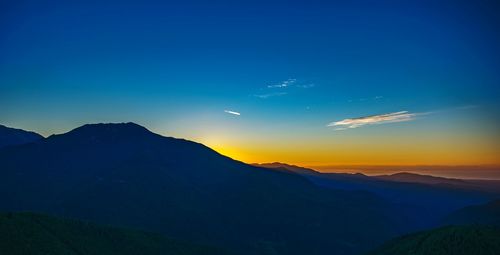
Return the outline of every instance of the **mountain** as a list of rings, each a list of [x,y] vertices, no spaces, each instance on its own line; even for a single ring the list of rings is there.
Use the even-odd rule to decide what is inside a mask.
[[[11,128],[1,125],[0,126],[0,149],[8,146],[24,144],[34,142],[43,138],[44,137],[34,132],[22,130],[20,129]]]
[[[247,165],[224,156],[201,144],[185,140],[161,136],[133,123],[84,125],[67,133],[53,136],[22,146],[10,147],[0,151],[0,210],[33,211],[86,220],[97,223],[129,227],[163,234],[177,239],[223,247],[243,254],[356,254],[374,247],[387,239],[403,232],[395,221],[398,215],[390,211],[385,201],[367,192],[326,189],[313,184],[307,179],[297,174]]]
[[[433,184],[451,184],[462,185],[466,182],[464,180],[449,178],[439,177],[405,172],[402,172],[389,175],[384,175],[374,176],[374,178],[390,181],[403,182],[418,183],[435,185]]]
[[[29,254],[34,255],[42,254],[61,255],[95,255],[99,254],[114,255],[134,255],[138,254],[151,255],[169,254],[174,255],[209,255],[228,254],[224,251],[216,248],[172,240],[161,235],[131,230],[98,225],[87,222],[65,219],[30,213],[0,213],[0,254],[19,255]]]
[[[291,172],[315,179],[314,177],[319,177],[321,178],[330,176],[330,177],[334,176],[337,178],[344,178],[347,180],[360,179],[365,180],[369,180],[372,178],[360,173],[353,173],[355,174],[347,173],[322,173],[310,168],[303,167],[284,163],[278,162],[274,162],[272,163],[259,163],[261,164],[256,163],[251,165],[265,168],[274,169]]]
[[[281,170],[304,175],[315,175],[320,173],[316,171],[315,170],[298,166],[284,163],[276,162],[272,162],[274,163],[256,163],[252,164],[252,165],[265,168]]]
[[[447,216],[444,220],[444,224],[472,224],[489,225],[493,225],[500,226],[500,199],[498,199],[485,204],[466,207],[456,211]]]
[[[399,255],[403,254],[420,255],[487,255],[500,254],[500,228],[496,227],[480,226],[449,226],[431,230],[425,231],[400,237],[390,241],[380,247],[367,255]]]

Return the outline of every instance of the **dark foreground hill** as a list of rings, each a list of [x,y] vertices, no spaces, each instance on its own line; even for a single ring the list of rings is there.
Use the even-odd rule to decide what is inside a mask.
[[[0,149],[4,147],[15,145],[18,145],[33,142],[44,138],[42,136],[34,132],[27,131],[19,129],[11,128],[1,125],[0,126]]]
[[[425,231],[400,237],[388,242],[368,255],[460,255],[495,255],[500,254],[500,228],[488,226],[449,226],[427,231]]]
[[[401,233],[399,227],[394,221],[398,214],[388,211],[389,206],[382,200],[367,192],[345,191],[318,187],[303,177],[292,173],[251,166],[223,156],[203,145],[189,141],[160,136],[135,123],[86,125],[61,135],[55,135],[33,143],[0,150],[0,210],[33,211],[86,220],[98,223],[135,228],[164,234],[170,237],[195,243],[205,243],[246,254],[355,254],[366,251]]]
[[[216,248],[177,241],[169,239],[161,235],[130,230],[96,225],[91,223],[74,220],[64,219],[29,213],[0,213],[0,254],[17,255],[40,255],[44,254],[59,255],[134,255],[140,254],[145,255],[209,255],[228,254],[224,251]]]
[[[447,216],[444,221],[444,224],[470,224],[491,225],[495,225],[500,227],[500,199],[484,204],[480,205],[469,206],[456,211]]]

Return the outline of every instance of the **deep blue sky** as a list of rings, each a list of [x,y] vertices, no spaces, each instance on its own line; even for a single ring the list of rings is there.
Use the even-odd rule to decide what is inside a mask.
[[[197,140],[242,160],[257,161],[279,160],[294,163],[318,164],[355,163],[384,164],[390,163],[447,164],[500,163],[492,158],[499,154],[500,90],[500,7],[495,1],[341,1],[346,3],[303,1],[207,1],[203,2],[95,1],[3,1],[0,5],[0,123],[40,132],[45,135],[64,132],[85,123],[134,121],[160,133]],[[343,124],[342,120],[374,115],[397,113],[396,117],[364,119],[370,124]],[[454,160],[470,154],[471,159]],[[242,115],[228,114],[225,110],[237,112]]]

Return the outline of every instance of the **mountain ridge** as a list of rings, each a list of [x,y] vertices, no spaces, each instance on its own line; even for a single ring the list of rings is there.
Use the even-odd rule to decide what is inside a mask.
[[[28,131],[21,129],[8,127],[0,124],[0,149],[10,146],[14,146],[19,145],[30,143],[40,140],[44,139],[44,137],[37,133],[32,131]]]
[[[418,184],[447,187],[451,188],[455,187],[467,188],[473,190],[482,190],[496,192],[500,192],[500,180],[464,179],[444,177],[427,174],[422,174],[410,172],[398,172],[393,174],[381,175],[367,175],[360,173],[340,173],[320,172],[312,168],[303,167],[295,165],[292,165],[280,162],[274,162],[272,163],[255,163],[254,165],[274,169],[282,169],[308,176],[334,176],[338,178],[354,178],[367,179],[398,183],[396,182]]]

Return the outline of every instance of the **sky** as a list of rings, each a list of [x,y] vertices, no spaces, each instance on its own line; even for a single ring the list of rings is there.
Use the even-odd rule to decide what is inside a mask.
[[[135,122],[163,135],[185,138],[206,144],[223,154],[245,162],[283,162],[311,166],[368,165],[500,165],[500,29],[499,4],[494,1],[277,1],[38,1],[9,0],[0,2],[0,124],[35,131],[45,136],[56,133],[63,133],[86,123]]]

